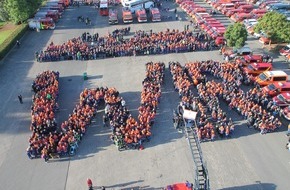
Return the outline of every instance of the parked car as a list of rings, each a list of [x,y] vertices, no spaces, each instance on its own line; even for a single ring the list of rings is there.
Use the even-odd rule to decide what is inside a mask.
[[[217,46],[224,45],[226,40],[225,39],[224,37],[220,36],[215,39],[215,43]]]
[[[251,14],[247,13],[236,13],[230,17],[234,22],[241,22],[246,19],[249,19],[253,16]]]
[[[244,11],[241,9],[230,9],[224,14],[228,17],[232,17],[231,16],[236,13],[241,13]]]
[[[258,39],[261,37],[266,35],[267,34],[263,31],[259,31],[261,32],[254,32],[253,36]]]
[[[271,63],[267,63],[263,62],[264,63],[252,63],[245,67],[243,69],[244,72],[250,75],[256,76],[264,72],[265,71],[273,70],[272,69],[272,65]]]
[[[251,49],[249,47],[245,46],[243,47],[238,49],[234,49],[230,48],[225,50],[224,53],[225,54],[229,56],[230,59],[231,57],[231,59],[236,57],[237,56],[249,55],[253,53]]]
[[[290,4],[280,3],[282,4],[276,4],[272,5],[269,9],[270,11],[285,10],[290,10]]]
[[[277,105],[281,107],[289,106],[290,104],[290,93],[282,93],[274,97],[273,98],[273,102]]]
[[[266,86],[273,83],[278,82],[286,82],[288,79],[288,75],[283,71],[277,70],[279,71],[266,71],[262,73],[256,77],[255,81],[258,86]]]
[[[284,82],[276,82],[268,85],[262,88],[263,93],[264,93],[272,97],[278,95],[278,94],[287,92],[290,93],[290,82],[288,81]]]
[[[243,22],[243,23],[245,26],[247,28],[257,24],[258,23],[257,19],[245,19]]]
[[[282,111],[282,115],[283,115],[285,119],[290,120],[290,106],[285,107]]]
[[[245,55],[241,57],[239,57],[236,59],[236,63],[238,64],[242,64],[243,66],[247,66],[249,64],[254,63],[258,63],[263,61],[263,56],[258,54],[253,54],[249,55]]]
[[[269,0],[271,1],[266,1],[260,4],[259,7],[260,8],[262,9],[267,8],[265,7],[271,4],[279,3],[281,1],[277,0]]]
[[[287,45],[281,49],[280,49],[279,53],[281,54],[279,55],[285,56],[289,54],[290,54],[290,44]]]
[[[250,4],[244,4],[246,5],[242,5],[237,8],[244,10],[242,11],[245,13],[250,13],[254,8],[254,6]]]

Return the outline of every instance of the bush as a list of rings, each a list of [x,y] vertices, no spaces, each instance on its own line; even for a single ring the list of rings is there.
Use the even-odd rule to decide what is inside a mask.
[[[16,41],[22,37],[24,35],[28,28],[28,25],[26,24],[20,24],[22,25],[18,25],[8,38],[1,44],[0,49],[0,60],[4,58],[5,56],[16,43]]]

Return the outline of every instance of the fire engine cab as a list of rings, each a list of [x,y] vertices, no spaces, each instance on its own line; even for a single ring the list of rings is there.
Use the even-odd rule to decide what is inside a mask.
[[[147,15],[145,9],[140,9],[136,11],[136,14],[138,22],[147,22]]]

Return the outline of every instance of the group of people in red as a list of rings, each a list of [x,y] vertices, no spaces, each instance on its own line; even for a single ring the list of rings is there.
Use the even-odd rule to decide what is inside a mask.
[[[206,78],[198,71],[198,64],[193,64],[189,63],[182,67],[180,63],[176,62],[170,62],[170,69],[174,83],[174,88],[178,91],[181,98],[181,102],[179,106],[193,111],[198,111],[198,116],[196,120],[196,126],[197,136],[200,141],[207,140],[214,140],[217,132],[222,136],[228,137],[231,131],[233,131],[234,127],[230,119],[228,120],[225,114],[219,106],[219,102],[215,94],[210,94],[207,92],[210,88],[201,88],[201,85],[207,84],[209,83],[205,83]],[[198,85],[198,93],[205,95],[203,96],[195,96],[192,90],[195,85]],[[231,125],[231,130],[229,129]]]
[[[33,102],[31,109],[31,121],[30,130],[33,132],[29,139],[29,146],[27,149],[27,154],[30,159],[40,156],[46,160],[47,162],[48,158],[48,151],[54,148],[54,142],[57,141],[58,136],[56,132],[57,128],[55,113],[58,109],[58,104],[57,104],[59,85],[58,86],[59,73],[52,71],[45,71],[38,75],[34,81],[32,85],[32,89],[35,93],[32,98]]]
[[[69,116],[69,118],[61,124],[60,129],[58,129],[55,117],[55,113],[58,109],[57,99],[58,97],[58,85],[59,73],[52,71],[46,71],[38,75],[32,84],[32,88],[35,93],[33,97],[33,105],[31,109],[32,122],[30,128],[33,132],[29,140],[29,146],[27,150],[27,154],[29,158],[42,157],[47,162],[50,157],[65,155],[73,155],[77,149],[78,145],[86,131],[87,127],[96,113],[100,101],[105,101],[106,105],[105,112],[107,118],[113,131],[112,139],[116,142],[122,140],[127,147],[139,147],[144,140],[150,140],[151,134],[151,127],[153,124],[161,94],[161,84],[163,81],[165,64],[161,63],[153,63],[151,62],[146,64],[146,77],[142,83],[143,87],[141,94],[141,104],[139,108],[138,121],[133,118],[126,107],[125,102],[119,95],[119,92],[114,88],[103,88],[85,89],[80,95],[80,101]]]
[[[106,93],[104,99],[106,104],[105,113],[105,118],[109,118],[104,122],[108,121],[113,132],[111,139],[116,145],[119,149],[126,148],[142,148],[142,142],[146,140],[149,141],[151,137],[151,128],[154,122],[158,104],[160,100],[161,92],[161,85],[163,81],[164,71],[165,65],[162,63],[156,63],[150,62],[146,64],[146,78],[142,81],[143,88],[141,94],[141,104],[137,111],[139,111],[138,120],[134,119],[127,109],[125,102],[120,96],[119,98],[119,92],[114,88],[110,88]]]
[[[201,63],[200,68],[201,72],[214,75],[217,79],[222,80],[221,85],[215,87],[215,89],[217,96],[225,100],[228,104],[230,109],[237,111],[241,115],[248,121],[248,127],[253,127],[258,130],[260,130],[261,134],[264,134],[268,132],[271,132],[282,126],[281,121],[276,117],[279,109],[279,107],[273,105],[273,101],[269,100],[269,98],[263,95],[257,87],[254,88],[245,93],[240,87],[245,80],[242,70],[237,68],[238,66],[235,64],[224,62],[226,63],[217,62],[210,60]]]
[[[172,30],[168,29],[160,32],[153,32],[151,29],[150,32],[142,31],[136,31],[134,36],[128,39],[124,39],[118,35],[111,34],[101,37],[97,36],[97,37],[87,39],[82,36],[71,39],[64,43],[59,45],[52,43],[43,51],[36,52],[36,59],[41,62],[46,61],[75,60],[92,60],[100,58],[111,57],[131,56],[159,54],[176,53],[184,52],[201,51],[199,50],[206,51],[211,50],[216,47],[213,39],[202,38],[201,35],[197,35],[193,32],[188,30],[181,31],[174,29]]]
[[[86,127],[90,124],[91,120],[95,114],[99,102],[104,99],[105,91],[108,90],[104,88],[86,89],[80,94],[80,101],[74,109],[72,114],[70,114],[68,120],[62,123],[60,128],[58,130],[54,112],[58,110],[57,100],[58,96],[58,85],[59,73],[52,71],[45,71],[36,77],[32,85],[32,88],[35,93],[33,97],[32,116],[32,123],[30,128],[33,132],[29,140],[30,145],[27,150],[27,154],[30,159],[41,156],[47,162],[50,157],[73,154],[77,148],[79,143],[86,131]]]
[[[273,131],[282,125],[281,121],[276,117],[279,112],[279,107],[274,104],[268,97],[264,95],[258,87],[254,87],[254,88],[245,93],[241,88],[241,85],[247,81],[248,76],[244,76],[242,70],[237,67],[239,66],[228,62],[223,63],[209,60],[200,62],[188,63],[183,67],[178,63],[170,63],[170,68],[173,79],[175,89],[178,91],[181,98],[181,104],[188,109],[195,109],[199,110],[197,122],[197,133],[200,140],[208,139],[213,140],[216,135],[216,131],[220,135],[228,137],[234,130],[234,126],[231,118],[227,118],[226,114],[222,110],[219,105],[219,101],[223,100],[229,105],[229,109],[232,109],[236,111],[248,121],[248,126],[260,130],[261,134]],[[194,97],[192,89],[193,86],[197,86],[198,93],[198,97]],[[215,79],[211,81],[208,81],[209,78]],[[216,83],[214,80],[220,81]]]
[[[282,124],[276,116],[279,108],[273,104],[273,102],[263,95],[260,90],[256,86],[252,89],[245,93],[240,87],[244,82],[247,76],[244,76],[242,70],[235,64],[225,62],[223,63],[210,60],[196,63],[193,63],[194,67],[196,68],[192,75],[204,76],[203,74],[211,75],[218,80],[221,80],[221,83],[214,83],[212,80],[208,85],[211,92],[210,94],[220,99],[224,99],[226,103],[228,103],[230,109],[237,111],[241,115],[248,121],[248,126],[260,130],[261,134],[273,131],[281,126]],[[201,81],[200,77],[193,77],[192,80],[196,80]],[[199,93],[199,96],[203,96],[203,93]],[[230,122],[230,131],[232,126]]]

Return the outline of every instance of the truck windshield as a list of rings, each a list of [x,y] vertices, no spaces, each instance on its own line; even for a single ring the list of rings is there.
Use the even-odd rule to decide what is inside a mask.
[[[269,86],[268,84],[268,89],[271,91],[275,90],[276,88],[274,84],[270,84]]]
[[[248,69],[253,71],[254,70],[255,70],[253,66],[252,65],[248,65]]]
[[[277,96],[278,100],[279,100],[283,102],[287,102],[286,101],[285,97],[281,94],[280,94]]]
[[[262,79],[260,80],[265,81],[269,78],[263,73],[259,75],[259,79]]]

